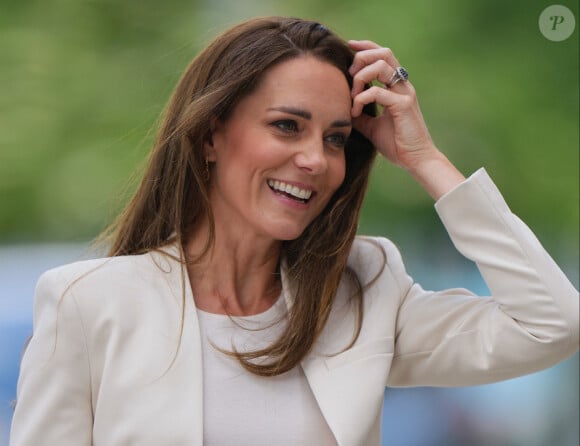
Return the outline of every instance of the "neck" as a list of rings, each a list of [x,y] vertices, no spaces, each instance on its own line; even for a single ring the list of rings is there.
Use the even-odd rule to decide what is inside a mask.
[[[267,310],[277,299],[281,291],[278,267],[281,245],[280,241],[237,233],[234,225],[219,225],[216,221],[215,234],[215,244],[203,258],[198,258],[204,247],[209,233],[209,224],[202,225],[190,237],[184,247],[186,259],[195,261],[187,267],[196,307],[207,312],[237,316],[256,314]]]

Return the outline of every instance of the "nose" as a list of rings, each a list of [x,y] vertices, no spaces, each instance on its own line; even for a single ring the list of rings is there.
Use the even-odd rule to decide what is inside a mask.
[[[317,175],[325,172],[328,166],[325,152],[325,148],[321,137],[316,141],[314,140],[300,144],[300,147],[294,158],[294,161],[297,167],[306,172],[313,175]]]

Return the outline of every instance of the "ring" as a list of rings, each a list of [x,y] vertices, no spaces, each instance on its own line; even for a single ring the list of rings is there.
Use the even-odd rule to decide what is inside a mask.
[[[396,83],[400,81],[404,81],[408,80],[409,75],[406,69],[402,67],[397,67],[394,72],[389,81],[385,84],[387,88],[389,88],[393,87]]]

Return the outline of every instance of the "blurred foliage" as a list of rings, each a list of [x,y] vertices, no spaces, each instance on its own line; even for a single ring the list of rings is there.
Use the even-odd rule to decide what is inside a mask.
[[[157,118],[184,68],[197,51],[226,26],[251,15],[285,14],[318,19],[346,38],[372,39],[392,48],[408,71],[417,90],[425,116],[437,145],[467,174],[484,165],[500,187],[514,211],[530,224],[549,246],[578,258],[578,148],[578,27],[568,41],[552,42],[543,37],[538,28],[538,16],[550,1],[456,0],[387,2],[380,0],[356,2],[336,0],[252,1],[111,0],[0,0],[0,241],[37,240],[85,240],[93,237],[112,219],[132,189],[124,187],[127,179],[146,156],[154,135]],[[430,198],[405,173],[381,160],[375,168],[361,224],[361,232],[380,234],[402,233],[410,227],[425,240],[441,236]],[[578,2],[558,1],[568,6],[578,19]]]

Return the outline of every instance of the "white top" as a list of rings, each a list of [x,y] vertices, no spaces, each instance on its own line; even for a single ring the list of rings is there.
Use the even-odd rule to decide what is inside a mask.
[[[279,298],[271,308],[260,314],[244,317],[229,317],[225,315],[208,313],[197,309],[202,342],[203,374],[203,405],[204,409],[203,426],[203,445],[208,446],[218,445],[257,446],[337,445],[335,440],[318,406],[301,367],[297,367],[287,373],[273,377],[263,377],[252,374],[241,367],[237,360],[217,350],[214,345],[231,352],[233,344],[239,352],[254,350],[268,346],[280,333],[285,322],[286,309],[284,299]]]

